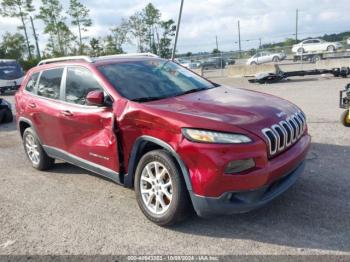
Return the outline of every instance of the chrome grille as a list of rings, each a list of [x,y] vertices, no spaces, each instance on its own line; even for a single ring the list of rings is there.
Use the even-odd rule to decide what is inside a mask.
[[[284,150],[295,143],[304,133],[306,128],[306,118],[303,112],[300,111],[288,117],[286,120],[281,121],[277,124],[272,125],[271,127],[262,129],[262,132],[267,139],[269,149],[269,153],[271,157],[280,152]]]

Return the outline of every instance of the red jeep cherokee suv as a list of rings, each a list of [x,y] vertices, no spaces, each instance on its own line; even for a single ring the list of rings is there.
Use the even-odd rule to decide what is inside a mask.
[[[294,183],[304,167],[304,162],[310,143],[304,113],[295,105],[283,99],[257,92],[215,84],[172,62],[147,54],[136,54],[94,58],[86,57],[73,57],[45,60],[28,72],[16,97],[17,121],[26,154],[34,167],[41,170],[51,167],[55,159],[60,159],[99,174],[127,187],[134,187],[138,204],[147,218],[160,225],[168,225],[184,219],[193,207],[199,216],[205,216],[246,212],[264,205],[285,191]]]

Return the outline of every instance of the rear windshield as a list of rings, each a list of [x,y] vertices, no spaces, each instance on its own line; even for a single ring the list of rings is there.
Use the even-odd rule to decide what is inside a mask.
[[[0,61],[0,79],[5,80],[12,80],[20,78],[23,76],[23,71],[19,64],[15,61]]]
[[[170,61],[166,60],[154,59],[155,60],[135,61],[122,62],[104,65],[97,67],[100,71],[109,81],[122,96],[130,100],[137,101],[148,101],[171,97],[182,95],[188,93],[195,92],[215,87],[214,84],[204,79],[190,71]]]

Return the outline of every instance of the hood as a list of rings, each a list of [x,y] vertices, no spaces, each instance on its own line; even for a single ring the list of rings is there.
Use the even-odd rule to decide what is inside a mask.
[[[286,118],[299,110],[295,105],[288,101],[271,95],[239,88],[221,86],[219,87],[177,97],[160,100],[147,103],[147,105],[156,109],[165,111],[169,111],[180,114],[193,117],[200,118],[199,121],[193,121],[192,124],[196,123],[200,123],[199,128],[216,129],[212,126],[216,122],[234,126],[256,134],[261,136],[261,130],[286,119]]]

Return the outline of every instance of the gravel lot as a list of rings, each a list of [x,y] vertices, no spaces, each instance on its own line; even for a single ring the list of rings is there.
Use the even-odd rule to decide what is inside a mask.
[[[294,102],[302,108],[308,117],[309,128],[313,141],[305,173],[287,193],[266,207],[250,213],[206,220],[195,217],[184,223],[170,228],[159,227],[149,222],[138,208],[133,191],[122,187],[69,164],[59,162],[50,172],[40,172],[33,169],[25,157],[19,136],[14,123],[0,126],[0,254],[181,254],[350,254],[350,129],[342,126],[338,120],[342,111],[338,108],[338,90],[342,89],[349,80],[323,77],[306,77],[275,84],[267,85],[249,84],[246,79],[214,78],[216,82],[257,90],[283,97]],[[13,103],[13,96],[9,95],[4,97]]]

